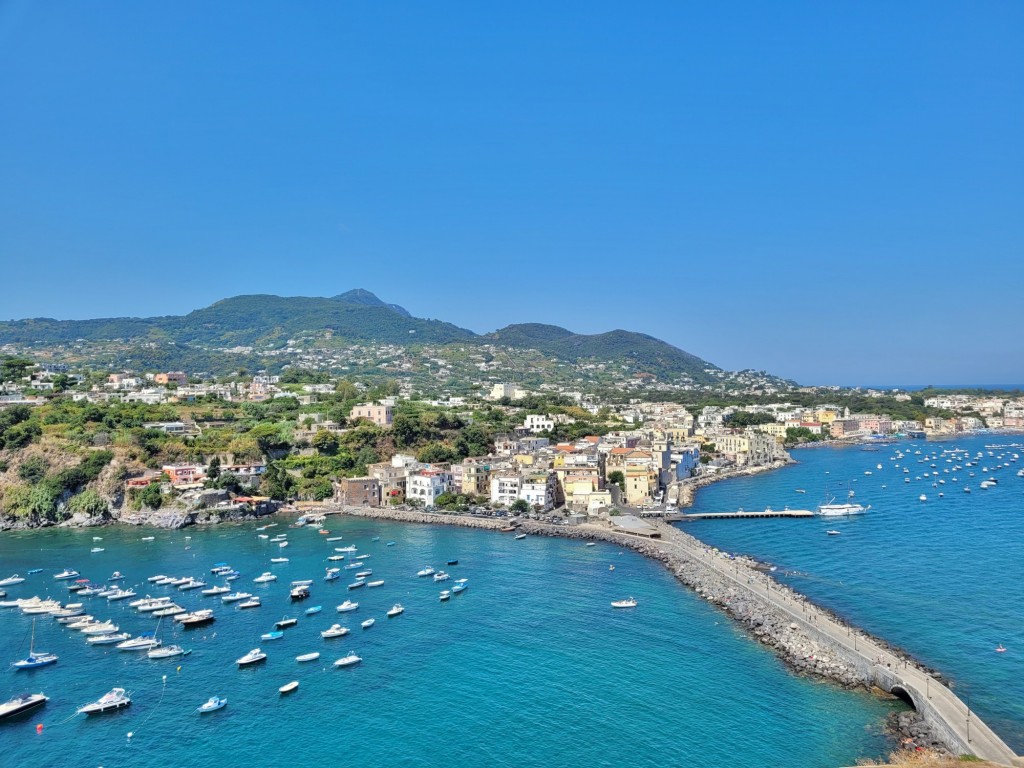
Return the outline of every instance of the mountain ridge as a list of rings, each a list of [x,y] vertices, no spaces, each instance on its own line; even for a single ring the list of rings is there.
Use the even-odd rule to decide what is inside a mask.
[[[266,351],[281,348],[291,340],[304,338],[339,339],[356,343],[492,345],[533,350],[566,362],[592,361],[627,365],[631,369],[665,378],[710,381],[708,370],[719,370],[716,366],[653,336],[619,329],[597,334],[578,334],[556,325],[537,323],[513,324],[483,335],[440,320],[417,318],[399,305],[386,303],[369,290],[358,288],[330,297],[283,297],[270,294],[252,294],[229,297],[183,315],[63,320],[36,318],[0,322],[0,344],[52,345],[80,342],[121,342],[129,345],[163,343],[171,347],[203,349],[249,347]]]

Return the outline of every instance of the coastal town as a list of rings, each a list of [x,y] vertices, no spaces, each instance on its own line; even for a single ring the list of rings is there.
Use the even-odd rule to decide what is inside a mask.
[[[844,394],[834,389],[794,388],[775,401],[761,393],[761,402],[705,405],[626,397],[612,401],[582,390],[537,391],[513,382],[478,380],[474,395],[419,396],[398,379],[380,385],[325,376],[260,374],[211,380],[181,371],[96,373],[6,358],[0,390],[0,414],[7,434],[0,472],[0,510],[11,524],[99,521],[108,518],[145,520],[145,511],[163,508],[161,519],[177,525],[197,521],[197,510],[258,510],[282,503],[318,502],[358,507],[400,506],[429,510],[510,512],[573,525],[600,518],[613,525],[624,510],[642,516],[669,514],[690,502],[693,484],[788,463],[793,447],[830,442],[869,442],[907,436],[919,438],[1024,427],[1024,398],[951,393],[916,399],[921,418],[909,419],[876,410],[852,412],[850,406],[827,402]],[[112,467],[78,485],[52,485],[49,499],[38,501],[46,470],[33,471],[46,457],[32,451],[69,433],[58,425],[62,420],[81,425],[89,439],[78,438],[77,454],[100,451]],[[915,393],[868,390],[859,393],[859,403],[911,405]]]

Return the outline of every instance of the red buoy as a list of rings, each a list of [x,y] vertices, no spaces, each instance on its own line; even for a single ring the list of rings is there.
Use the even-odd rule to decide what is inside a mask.
[[[37,733],[42,733],[44,727],[42,723],[38,723],[40,724],[37,724],[36,729]]]

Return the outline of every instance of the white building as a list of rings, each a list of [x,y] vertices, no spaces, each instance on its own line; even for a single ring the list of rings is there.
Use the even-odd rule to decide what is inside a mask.
[[[555,426],[555,421],[550,415],[542,415],[532,414],[525,417],[523,428],[533,434],[538,434],[544,432],[552,432]]]
[[[506,472],[499,472],[492,475],[490,481],[490,499],[492,503],[509,506],[520,497],[520,492],[522,485],[522,477],[516,472],[510,471]]]
[[[448,472],[430,469],[426,469],[413,474],[408,477],[406,488],[406,499],[411,500],[420,500],[424,506],[433,506],[438,496],[451,491],[452,487],[452,475]]]
[[[557,489],[557,476],[552,471],[529,476],[522,479],[519,497],[527,502],[531,508],[547,511],[554,507]]]

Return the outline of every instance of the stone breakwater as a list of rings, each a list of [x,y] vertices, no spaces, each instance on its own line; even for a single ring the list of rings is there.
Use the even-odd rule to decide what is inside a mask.
[[[603,541],[632,550],[662,564],[682,583],[724,612],[759,642],[769,648],[796,673],[829,681],[847,688],[858,688],[889,696],[873,686],[873,677],[862,659],[850,657],[844,650],[815,631],[815,624],[826,617],[846,628],[850,635],[886,648],[890,655],[886,663],[892,666],[912,665],[939,678],[902,651],[849,625],[763,572],[762,565],[748,558],[730,558],[671,526],[659,522],[661,541],[620,533],[597,525],[559,526],[523,520],[516,532],[581,540]],[[391,509],[332,508],[343,514],[364,518],[424,524],[441,524],[496,531],[507,526],[507,522],[492,519]],[[889,717],[888,727],[903,746],[919,746],[943,752],[958,752],[916,713],[907,712]],[[785,612],[746,585],[768,588],[799,612],[799,618]],[[734,578],[726,578],[720,570],[723,563],[734,572]]]

